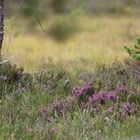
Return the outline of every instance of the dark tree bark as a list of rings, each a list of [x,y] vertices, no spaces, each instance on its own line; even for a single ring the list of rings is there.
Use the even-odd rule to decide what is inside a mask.
[[[0,0],[0,60],[1,58],[2,44],[3,43],[4,31],[4,0]]]

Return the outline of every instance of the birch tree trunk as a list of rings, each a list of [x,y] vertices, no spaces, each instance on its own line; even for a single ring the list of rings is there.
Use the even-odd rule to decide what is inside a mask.
[[[2,46],[4,34],[4,0],[0,0],[0,59],[1,61],[1,56]]]

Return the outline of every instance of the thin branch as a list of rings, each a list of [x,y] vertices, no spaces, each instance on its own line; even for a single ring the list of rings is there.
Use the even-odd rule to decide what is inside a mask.
[[[34,20],[35,18],[43,32],[46,33],[46,32],[43,26],[42,25],[40,20],[36,13],[32,10],[32,14],[33,12],[32,16],[34,17]],[[12,0],[16,2],[21,9],[24,9],[23,5],[21,5],[21,3],[17,0]]]
[[[34,16],[36,19],[43,32],[46,33],[45,29],[44,28],[41,23],[40,19],[39,18],[36,14],[35,12],[34,15]]]

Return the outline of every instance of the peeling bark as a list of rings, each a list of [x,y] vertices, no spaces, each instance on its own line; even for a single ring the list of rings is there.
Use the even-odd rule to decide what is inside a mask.
[[[4,0],[0,0],[0,60],[1,58],[2,44],[3,43],[4,31]]]

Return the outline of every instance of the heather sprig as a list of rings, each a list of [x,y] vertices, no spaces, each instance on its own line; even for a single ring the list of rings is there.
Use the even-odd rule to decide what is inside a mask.
[[[121,105],[121,113],[122,117],[126,117],[129,116],[134,115],[137,111],[138,110],[135,104],[131,104],[128,102],[124,103]]]
[[[93,92],[93,82],[89,81],[88,81],[83,85],[75,88],[73,92],[75,95],[75,96],[80,97],[83,95],[84,95],[88,93],[88,94],[92,92]]]
[[[97,93],[94,93],[92,97],[93,101],[94,104],[98,103],[103,104],[107,102],[108,101],[112,101],[110,100],[116,101],[120,98],[119,97],[116,93],[116,91],[111,91],[107,92],[103,91],[101,91]]]
[[[113,105],[108,108],[107,113],[110,113],[106,115],[112,116],[113,114],[113,116],[118,118],[118,119],[122,118],[122,119],[126,118],[130,117],[128,118],[135,116],[135,115],[138,111],[138,109],[135,103],[125,102],[120,102],[117,104]]]
[[[115,109],[115,108],[111,106],[111,107],[108,108],[108,111],[109,113],[113,113]]]
[[[54,113],[55,113],[60,116],[66,117],[67,113],[69,113],[72,109],[76,103],[77,101],[75,96],[67,96],[65,100],[61,100],[57,98],[56,98],[51,102],[53,103],[51,103],[46,107],[40,108],[39,111],[43,116],[45,116],[46,119],[50,118],[50,116]]]
[[[127,90],[126,86],[122,85],[117,89],[118,91],[118,92],[122,93],[126,93],[127,91]]]

